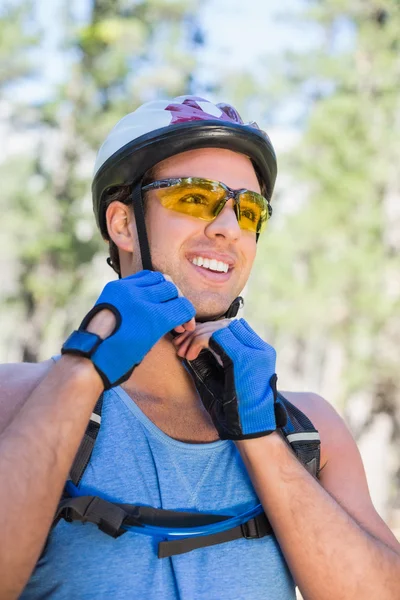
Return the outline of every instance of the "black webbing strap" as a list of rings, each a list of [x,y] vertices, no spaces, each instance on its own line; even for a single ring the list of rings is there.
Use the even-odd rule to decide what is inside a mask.
[[[161,541],[158,546],[158,558],[165,558],[185,553],[200,548],[220,544],[242,538],[251,539],[259,539],[273,533],[271,526],[265,514],[263,513],[241,525],[225,531],[213,534],[174,540]]]
[[[118,505],[109,502],[96,496],[78,496],[80,497],[67,498],[61,501],[58,507],[55,519],[56,522],[63,517],[67,522],[78,521],[85,523],[89,522],[98,526],[100,530],[114,538],[118,537],[126,531],[121,527],[127,516],[126,511]]]
[[[142,268],[145,270],[153,270],[150,251],[145,221],[142,193],[142,180],[141,182],[136,183],[132,192],[132,200],[135,217],[137,231],[140,249],[142,264]]]
[[[161,527],[176,528],[199,527],[219,523],[233,517],[230,516],[207,513],[197,513],[174,511],[159,509],[143,506],[113,503],[96,496],[81,496],[70,498],[66,498],[61,501],[55,517],[56,522],[63,517],[67,522],[78,521],[84,523],[90,522],[98,526],[100,530],[114,538],[121,536],[127,531],[123,526],[129,525],[139,527],[150,525]],[[163,558],[188,552],[194,549],[222,543],[241,538],[256,539],[272,534],[272,529],[265,515],[261,514],[241,525],[219,533],[176,540],[160,541],[158,551],[158,557]]]
[[[78,496],[76,497],[68,497],[61,500],[55,516],[56,521],[63,518],[69,522],[73,521],[90,522],[99,526],[104,522],[114,538],[122,524],[139,526],[144,525],[173,528],[192,527],[198,527],[222,522],[231,518],[230,516],[210,513],[188,512],[159,509],[145,506],[110,502],[96,496]],[[124,530],[117,533],[122,534]]]
[[[284,427],[279,430],[284,440],[292,450],[298,459],[308,471],[308,472],[318,479],[320,468],[320,437],[318,432],[308,417],[280,393],[278,391],[277,395],[285,407],[290,420],[291,428]]]
[[[73,464],[70,471],[70,478],[75,485],[78,485],[89,462],[100,427],[101,418],[103,401],[103,395],[102,393],[97,402],[93,411],[93,414],[97,416],[99,420],[90,420],[83,438],[74,460]]]

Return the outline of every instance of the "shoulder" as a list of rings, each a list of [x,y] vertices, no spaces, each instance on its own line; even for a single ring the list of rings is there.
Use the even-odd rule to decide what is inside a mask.
[[[320,434],[321,442],[321,467],[323,467],[331,460],[333,456],[337,456],[338,448],[341,446],[345,437],[347,442],[356,445],[346,424],[331,404],[322,397],[317,394],[309,392],[289,392],[283,391],[281,394],[308,417]]]
[[[54,363],[51,359],[38,363],[12,363],[0,365],[0,433],[15,415],[29,396],[33,390],[46,375]]]
[[[355,441],[346,424],[329,402],[317,394],[309,393],[281,392],[283,396],[293,404],[309,418],[320,434],[321,442],[321,466],[320,483],[325,489],[356,522],[361,524],[364,529],[376,538],[391,547],[395,552],[399,553],[399,545],[392,533],[376,511],[371,500],[364,468],[360,454]]]

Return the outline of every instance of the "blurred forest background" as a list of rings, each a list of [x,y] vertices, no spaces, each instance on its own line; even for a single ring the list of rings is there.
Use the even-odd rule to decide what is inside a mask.
[[[105,263],[106,248],[96,229],[91,207],[90,184],[95,152],[115,121],[144,101],[188,92],[237,105],[245,121],[254,120],[269,133],[278,151],[280,171],[271,226],[259,246],[257,263],[246,293],[245,315],[262,336],[278,349],[280,389],[314,390],[334,404],[352,429],[364,458],[374,503],[380,513],[399,534],[400,518],[400,176],[399,164],[400,104],[400,4],[398,0],[255,0],[245,3],[229,0],[83,0],[0,0],[0,267],[1,361],[38,361],[58,352],[62,341],[92,305],[103,284],[115,275]],[[275,15],[263,29],[265,6]],[[273,42],[280,34],[287,37],[286,45]],[[233,57],[252,57],[246,63]]]

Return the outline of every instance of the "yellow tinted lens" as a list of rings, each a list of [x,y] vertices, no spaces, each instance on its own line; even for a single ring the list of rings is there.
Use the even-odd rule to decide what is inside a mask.
[[[156,189],[155,192],[161,203],[166,208],[191,216],[205,220],[210,221],[214,219],[217,213],[221,200],[225,194],[225,190],[215,182],[193,178],[189,178],[178,183],[165,188]]]
[[[239,224],[242,229],[248,230],[256,233],[260,233],[265,229],[266,223],[269,217],[268,204],[266,199],[258,193],[249,191],[240,193],[239,198],[240,215]]]

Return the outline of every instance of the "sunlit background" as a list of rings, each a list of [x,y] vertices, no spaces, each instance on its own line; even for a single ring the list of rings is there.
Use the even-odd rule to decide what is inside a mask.
[[[260,244],[256,266],[246,292],[245,316],[262,336],[277,348],[280,389],[311,390],[323,395],[338,409],[352,429],[363,456],[375,506],[394,531],[400,533],[400,190],[399,147],[400,121],[400,8],[398,0],[129,0],[0,0],[0,224],[1,314],[0,361],[40,361],[58,352],[62,341],[92,305],[105,281],[115,276],[106,264],[106,248],[96,229],[91,207],[90,182],[96,149],[116,121],[143,101],[189,93],[235,104],[246,121],[257,121],[270,135],[277,150],[280,170],[271,225]]]

